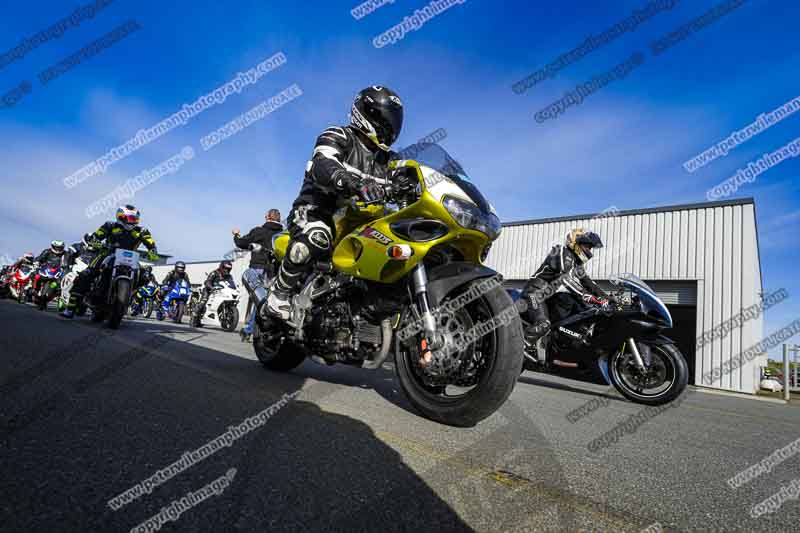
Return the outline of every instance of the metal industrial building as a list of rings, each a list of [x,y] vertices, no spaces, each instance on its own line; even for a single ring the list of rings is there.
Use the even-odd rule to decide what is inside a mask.
[[[762,340],[763,322],[761,317],[745,322],[725,336],[696,349],[698,336],[760,301],[763,293],[754,200],[746,199],[623,211],[607,210],[602,214],[573,216],[505,223],[501,235],[492,247],[486,264],[502,273],[510,287],[520,288],[541,263],[553,243],[563,243],[567,231],[578,226],[600,233],[606,247],[596,252],[587,269],[592,278],[608,289],[607,280],[615,274],[632,273],[648,283],[665,302],[673,315],[674,327],[665,334],[676,340],[689,365],[691,383],[702,384],[702,375],[725,362],[738,358],[742,351]],[[734,372],[713,383],[710,387],[753,394],[758,390],[761,366],[766,365],[766,355],[746,363]]]
[[[761,340],[764,326],[761,317],[745,322],[724,337],[696,349],[696,338],[760,300],[763,293],[754,203],[753,198],[625,211],[607,210],[599,215],[584,215],[504,223],[501,237],[494,243],[486,264],[501,273],[510,287],[520,288],[541,263],[553,243],[561,243],[569,229],[583,226],[600,234],[606,247],[597,251],[588,268],[590,275],[608,289],[607,280],[614,274],[633,273],[648,283],[666,303],[674,319],[674,327],[666,334],[676,340],[689,365],[691,383],[702,384],[702,374],[738,356],[741,352]],[[753,394],[758,390],[761,367],[767,365],[765,355],[742,365],[737,371],[724,376],[710,387]],[[193,284],[198,286],[218,264],[218,261],[187,263],[187,271]],[[235,258],[233,275],[238,285],[249,260],[249,253],[243,252]],[[173,266],[158,265],[153,269],[160,281]],[[247,297],[243,290],[239,316],[243,321]]]

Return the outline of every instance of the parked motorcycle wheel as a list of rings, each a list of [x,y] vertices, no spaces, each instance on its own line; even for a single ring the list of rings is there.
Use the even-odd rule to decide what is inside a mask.
[[[231,332],[235,330],[239,322],[239,315],[238,308],[233,304],[228,303],[224,305],[219,314],[219,321],[224,331]]]
[[[395,366],[401,386],[412,405],[427,418],[449,426],[470,427],[494,413],[509,397],[519,377],[522,365],[523,333],[519,316],[469,345],[468,365],[480,365],[467,391],[465,385],[430,385],[424,381],[419,363],[420,351],[418,341],[411,340],[410,344],[401,343],[396,337],[395,352]],[[476,325],[494,319],[513,306],[513,302],[505,290],[498,287],[449,316],[441,319],[445,321],[443,333],[450,335],[455,339],[463,335]],[[401,324],[407,323],[408,311]],[[476,356],[480,357],[479,363],[474,363]],[[458,296],[452,293],[447,299]],[[469,285],[462,288],[468,291]]]
[[[305,359],[307,355],[305,350],[286,339],[281,340],[282,332],[280,326],[271,321],[267,321],[263,330],[257,319],[253,333],[253,347],[258,359],[265,368],[275,371],[287,372],[299,366]]]
[[[688,366],[681,352],[673,344],[654,344],[650,345],[637,340],[640,351],[644,348],[650,350],[651,356],[650,370],[643,376],[633,362],[632,357],[626,344],[624,349],[612,355],[609,361],[609,378],[619,393],[632,402],[654,406],[671,402],[685,390],[688,382]]]
[[[23,304],[27,303],[26,302],[25,291],[23,290],[18,293],[17,298],[18,303]]]
[[[130,282],[126,279],[119,279],[117,282],[114,299],[111,305],[111,312],[109,318],[108,324],[111,329],[118,329],[124,316],[126,313],[128,305],[128,299],[130,292]]]

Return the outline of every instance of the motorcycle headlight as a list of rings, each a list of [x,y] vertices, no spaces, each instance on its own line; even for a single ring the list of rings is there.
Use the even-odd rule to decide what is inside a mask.
[[[461,227],[481,232],[488,236],[491,240],[495,240],[500,234],[502,229],[499,219],[495,214],[482,212],[477,206],[453,197],[444,197],[443,205],[448,212],[452,217]]]

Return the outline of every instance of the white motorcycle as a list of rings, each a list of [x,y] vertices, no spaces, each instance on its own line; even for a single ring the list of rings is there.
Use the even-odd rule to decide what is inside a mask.
[[[69,301],[70,296],[70,292],[79,274],[83,271],[87,269],[89,265],[79,257],[76,257],[74,263],[67,274],[61,279],[61,293],[57,303],[59,311],[62,311],[66,306]],[[81,316],[86,313],[86,305],[82,302],[80,302],[76,310],[76,315]]]
[[[204,318],[210,319],[213,323],[217,324],[224,330],[230,332],[234,331],[239,322],[239,313],[238,309],[239,297],[239,292],[232,282],[218,282],[214,287],[205,308]]]

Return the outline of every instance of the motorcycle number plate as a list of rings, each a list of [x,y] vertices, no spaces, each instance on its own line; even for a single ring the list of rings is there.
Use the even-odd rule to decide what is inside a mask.
[[[115,252],[115,266],[126,266],[130,267],[134,269],[138,268],[138,254],[129,250],[125,250],[117,249]]]

